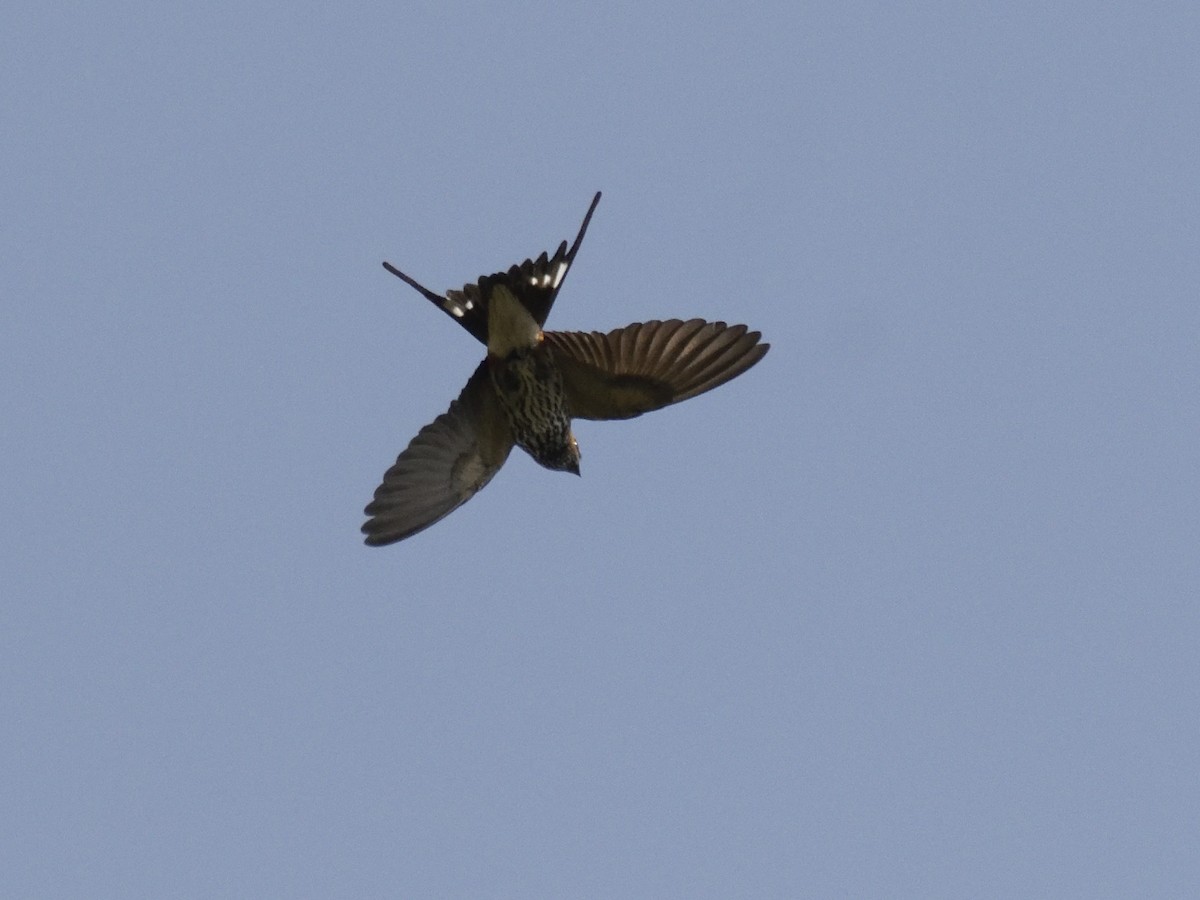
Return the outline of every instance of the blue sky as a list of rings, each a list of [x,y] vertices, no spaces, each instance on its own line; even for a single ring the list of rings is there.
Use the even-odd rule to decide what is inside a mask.
[[[44,897],[419,897],[1184,896],[1198,881],[1200,370],[1200,14],[1193,4],[607,4],[355,4],[311,10],[253,2],[195,7],[60,3],[9,12],[0,42],[4,218],[0,362],[4,457],[0,629],[0,893]],[[477,343],[379,266],[384,258],[441,291],[571,238],[594,191],[605,192],[550,326],[604,330],[642,319],[697,316],[751,324],[774,346],[760,366],[718,391],[632,422],[580,424],[583,479],[544,471],[519,452],[481,495],[429,532],[381,551],[360,544],[361,508],[406,441],[450,404],[481,355]]]

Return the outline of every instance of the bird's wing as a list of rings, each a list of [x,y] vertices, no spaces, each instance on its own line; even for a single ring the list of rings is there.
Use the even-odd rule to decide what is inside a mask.
[[[726,382],[750,368],[767,353],[770,344],[760,343],[761,333],[748,331],[746,326],[694,319],[642,322],[608,332],[545,332],[545,337],[562,372],[568,405],[574,417],[589,419],[627,419],[699,395]]]
[[[448,411],[423,428],[387,472],[365,512],[369,518],[362,528],[368,545],[379,546],[402,540],[433,524],[464,503],[487,484],[505,461],[513,445],[513,439],[483,361]]]
[[[488,344],[488,302],[495,285],[502,284],[509,288],[540,326],[545,323],[558,292],[575,258],[601,195],[597,192],[569,249],[566,241],[562,242],[552,257],[544,252],[535,260],[528,259],[506,271],[480,277],[476,283],[467,284],[460,290],[449,290],[444,297],[433,293],[387,262],[383,264],[386,269],[407,283],[461,324],[465,329],[483,343]]]

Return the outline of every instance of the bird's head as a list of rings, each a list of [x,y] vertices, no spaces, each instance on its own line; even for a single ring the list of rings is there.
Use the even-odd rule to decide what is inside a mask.
[[[553,470],[564,471],[580,475],[580,464],[581,456],[578,443],[573,434],[568,432],[566,442],[539,460],[544,466]]]

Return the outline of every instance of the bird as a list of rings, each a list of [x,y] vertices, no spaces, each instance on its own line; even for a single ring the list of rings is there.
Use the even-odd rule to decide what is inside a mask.
[[[383,267],[429,300],[486,347],[486,354],[447,411],[422,428],[385,474],[365,512],[367,519],[362,528],[367,546],[384,546],[409,538],[446,517],[489,483],[517,445],[545,468],[580,475],[580,449],[571,427],[572,419],[615,420],[632,418],[696,396],[728,382],[758,363],[770,348],[759,332],[720,321],[667,319],[636,323],[607,332],[547,331],[542,329],[574,260],[602,195],[597,191],[570,248],[565,240],[551,257],[546,253],[439,296],[385,260]]]

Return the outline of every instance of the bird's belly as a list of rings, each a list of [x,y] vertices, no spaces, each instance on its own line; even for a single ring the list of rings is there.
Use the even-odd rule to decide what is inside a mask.
[[[511,353],[502,360],[492,358],[489,372],[516,443],[542,465],[559,455],[570,440],[570,418],[566,408],[562,374],[554,364],[543,357],[539,358],[536,350],[521,350]]]

